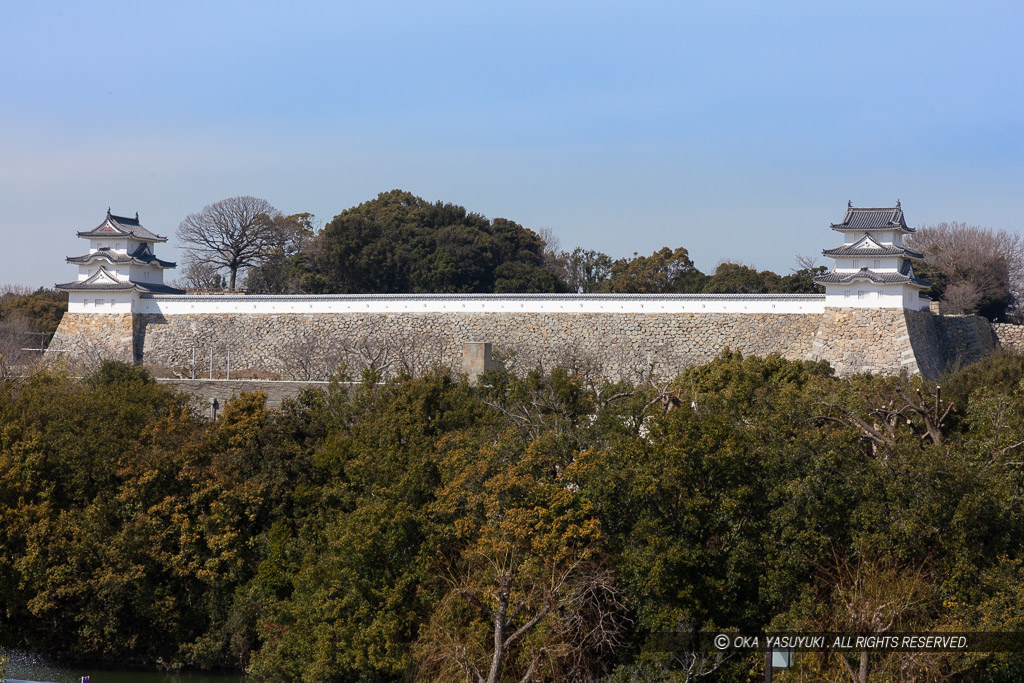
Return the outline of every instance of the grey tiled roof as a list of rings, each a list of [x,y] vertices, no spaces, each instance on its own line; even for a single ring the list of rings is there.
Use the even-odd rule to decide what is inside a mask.
[[[162,260],[151,254],[143,253],[141,247],[132,254],[120,254],[108,248],[100,248],[94,253],[73,257],[67,257],[67,263],[84,264],[90,263],[100,259],[104,259],[111,263],[145,265],[155,265],[165,268],[176,268],[176,263]]]
[[[125,238],[129,237],[150,242],[166,242],[167,238],[153,233],[141,225],[138,218],[138,214],[133,218],[112,215],[109,210],[103,222],[90,231],[76,233],[79,237],[92,238],[108,237],[113,238],[121,237]]]
[[[76,290],[99,291],[124,291],[136,289],[131,282],[119,283],[108,282],[96,283],[88,283],[88,281],[77,281],[66,283],[57,283],[54,288],[61,290]]]
[[[836,248],[822,251],[823,255],[828,256],[863,256],[867,257],[874,256],[903,256],[908,258],[923,259],[923,255],[901,247],[893,246],[884,246],[880,248],[856,248],[852,246],[843,246]]]
[[[185,290],[162,284],[137,282],[131,283],[140,291],[146,293],[169,294],[184,294]]]
[[[902,272],[893,273],[889,272],[876,272],[865,267],[856,272],[844,273],[831,272],[814,278],[814,284],[843,284],[865,280],[879,284],[907,283],[924,288],[930,287],[930,283],[916,278],[909,267],[905,267]]]
[[[895,229],[905,232],[916,232],[907,226],[901,206],[898,201],[896,207],[857,207],[849,206],[842,222],[832,224],[831,229],[839,231],[852,231],[891,230]]]
[[[56,289],[67,291],[72,290],[97,291],[124,291],[135,290],[146,293],[159,294],[172,294],[176,295],[185,294],[184,290],[161,284],[136,282],[114,283],[110,282],[91,284],[81,281],[66,283],[55,284]]]
[[[56,289],[67,291],[75,290],[82,291],[118,291],[135,290],[147,293],[174,294],[184,294],[184,290],[157,283],[147,283],[132,281],[126,282],[120,281],[112,274],[102,267],[85,280],[55,284]]]

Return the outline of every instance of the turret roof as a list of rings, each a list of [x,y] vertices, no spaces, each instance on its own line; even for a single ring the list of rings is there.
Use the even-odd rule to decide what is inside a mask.
[[[92,263],[100,260],[105,260],[112,264],[151,265],[162,268],[175,268],[177,263],[161,260],[140,245],[132,254],[121,254],[106,247],[100,248],[89,254],[66,258],[67,263],[82,264]]]
[[[112,215],[108,207],[107,215],[103,222],[90,231],[76,233],[79,237],[90,238],[118,237],[133,238],[149,242],[166,242],[167,238],[151,232],[140,224],[138,214],[133,218]]]
[[[116,276],[101,266],[98,270],[85,280],[55,284],[56,289],[67,291],[74,290],[83,291],[127,291],[132,290],[150,293],[183,294],[184,290],[161,284],[119,280]]]
[[[877,272],[865,267],[856,272],[840,273],[834,271],[814,278],[814,284],[844,284],[864,280],[879,284],[910,284],[923,289],[929,287],[930,283],[919,279],[915,277],[908,261],[899,272]]]
[[[909,250],[902,247],[892,246],[886,246],[878,248],[864,247],[866,248],[859,248],[851,246],[844,246],[833,249],[823,250],[823,255],[832,257],[841,256],[902,256],[915,259],[923,259],[923,255]]]
[[[894,207],[854,207],[849,202],[847,211],[842,222],[830,224],[833,230],[849,232],[850,231],[897,230],[904,232],[916,232],[913,228],[907,227],[899,200]]]
[[[832,249],[823,250],[823,255],[832,257],[845,256],[902,256],[907,258],[922,259],[923,255],[900,246],[879,243],[866,233],[859,241],[849,245],[845,245]]]

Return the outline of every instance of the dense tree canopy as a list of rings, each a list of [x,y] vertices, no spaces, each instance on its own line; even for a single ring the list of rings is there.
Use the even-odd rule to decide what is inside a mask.
[[[615,293],[689,293],[701,291],[705,276],[697,269],[685,248],[680,247],[674,250],[665,247],[647,257],[635,255],[630,259],[619,259],[613,264],[609,277],[601,290]]]
[[[25,319],[32,331],[52,336],[68,306],[67,294],[59,291],[42,287],[34,291],[0,291],[0,323],[19,318]]]
[[[833,377],[827,364],[743,357],[727,352],[714,362],[688,370],[668,387],[603,383],[576,367],[516,375],[492,370],[475,390],[444,372],[385,384],[307,390],[278,410],[267,410],[262,394],[242,395],[212,424],[189,409],[188,399],[156,383],[137,367],[109,363],[83,381],[50,372],[0,386],[0,642],[77,656],[175,666],[247,668],[257,680],[339,681],[374,680],[670,679],[707,674],[710,680],[746,681],[761,663],[758,652],[724,658],[706,650],[665,648],[665,634],[711,630],[1002,630],[1024,626],[1024,472],[1019,451],[1024,440],[1024,359],[1003,353],[945,379],[942,390],[917,378]],[[795,674],[806,680],[837,680],[864,667],[884,679],[1016,680],[1021,655],[1008,653],[856,656],[801,653]]]
[[[501,218],[491,220],[453,204],[439,202],[431,203],[402,190],[393,190],[341,213],[325,226],[308,248],[295,256],[286,275],[288,289],[313,293],[517,292],[564,291],[562,283],[544,264],[544,245],[537,234],[512,221]]]

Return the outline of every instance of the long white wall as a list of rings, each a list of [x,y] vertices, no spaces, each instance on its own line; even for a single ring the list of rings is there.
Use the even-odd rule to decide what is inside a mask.
[[[735,295],[727,294],[661,295],[533,295],[526,294],[492,295],[283,295],[271,296],[249,295],[152,295],[139,296],[134,307],[134,313],[166,315],[200,314],[353,313],[600,313],[744,313],[811,314],[824,312],[825,296],[818,294],[788,295]]]

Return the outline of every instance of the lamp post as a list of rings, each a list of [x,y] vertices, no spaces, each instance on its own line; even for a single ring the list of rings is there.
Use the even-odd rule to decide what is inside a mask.
[[[775,649],[773,648],[766,651],[765,656],[765,683],[772,683],[773,669],[777,668],[782,669],[792,668],[794,655],[794,651],[786,649]]]

